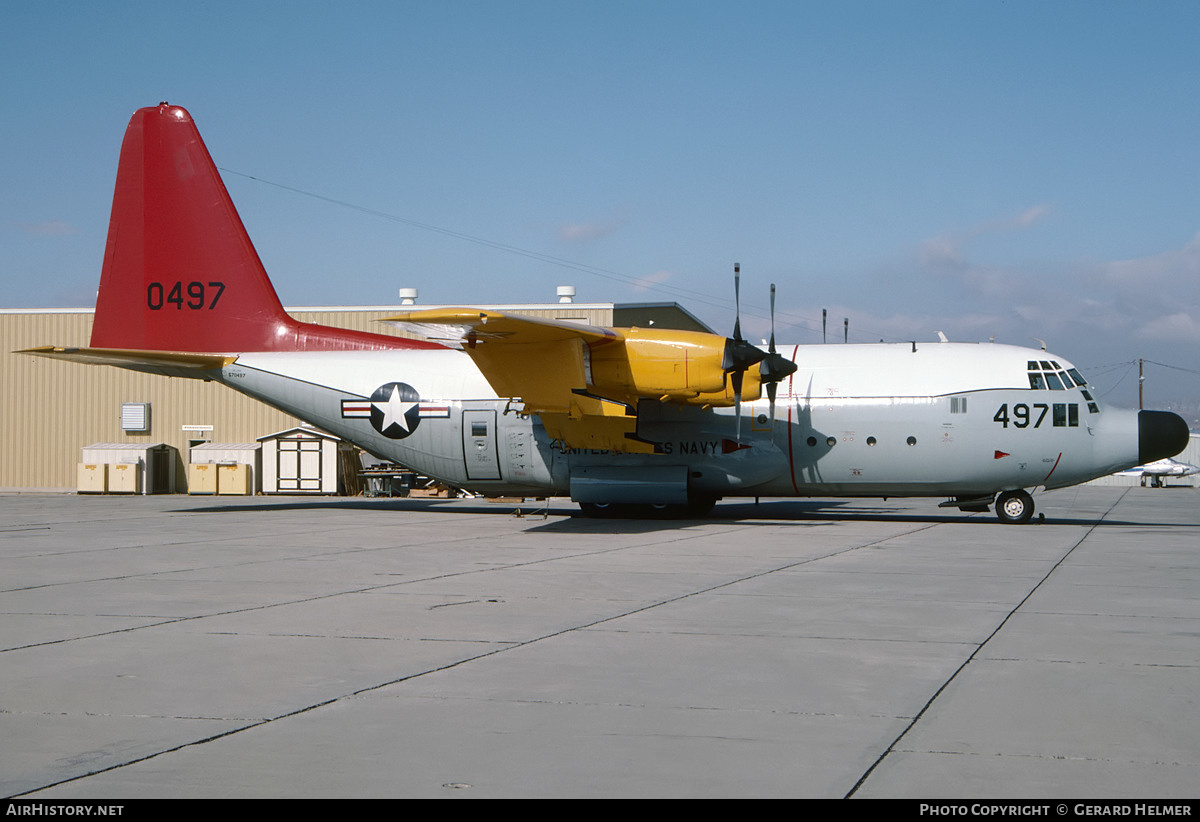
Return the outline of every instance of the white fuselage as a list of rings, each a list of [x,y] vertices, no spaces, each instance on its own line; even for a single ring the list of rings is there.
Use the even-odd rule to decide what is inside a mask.
[[[1062,375],[1071,365],[1042,351],[995,344],[906,343],[902,344],[787,346],[780,350],[798,364],[797,372],[780,384],[774,409],[766,397],[742,405],[740,428],[733,409],[705,409],[641,402],[637,435],[658,444],[659,453],[638,455],[570,449],[551,441],[536,418],[522,414],[519,399],[498,397],[468,356],[457,350],[403,350],[368,352],[243,354],[219,376],[227,385],[295,415],[378,456],[459,487],[490,494],[560,495],[569,493],[588,476],[628,484],[661,477],[708,496],[983,496],[1007,489],[1068,486],[1138,463],[1138,413],[1100,407],[1088,390]]]

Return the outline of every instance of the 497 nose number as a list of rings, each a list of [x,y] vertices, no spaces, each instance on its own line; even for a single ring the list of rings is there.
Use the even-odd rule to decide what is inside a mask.
[[[225,283],[218,281],[205,283],[197,281],[185,283],[178,281],[170,285],[152,281],[147,287],[147,306],[152,310],[159,310],[168,305],[173,305],[178,311],[186,308],[194,310],[209,310],[214,309],[225,289]]]
[[[1007,428],[1010,422],[1017,428],[1025,428],[1029,426],[1033,417],[1030,406],[1023,403],[1019,403],[1013,406],[1011,418],[1007,402],[1000,406],[993,419]],[[1035,411],[1039,411],[1033,424],[1034,429],[1040,427],[1047,413],[1049,404],[1037,403],[1032,406]]]

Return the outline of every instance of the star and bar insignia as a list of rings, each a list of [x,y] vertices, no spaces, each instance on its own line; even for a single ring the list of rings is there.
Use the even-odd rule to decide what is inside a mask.
[[[414,388],[406,383],[390,382],[378,387],[369,398],[343,399],[341,405],[343,418],[369,418],[372,425],[380,434],[392,439],[402,439],[412,434],[423,418],[448,418],[450,414],[449,404],[423,402]]]

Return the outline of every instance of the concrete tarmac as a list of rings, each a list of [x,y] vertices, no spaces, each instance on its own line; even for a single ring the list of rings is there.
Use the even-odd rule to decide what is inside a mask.
[[[725,502],[704,521],[601,521],[585,519],[565,500],[525,505],[360,498],[0,495],[0,795],[43,799],[175,797],[682,797],[1197,798],[1200,782],[1200,498],[1195,489],[1082,488],[1035,495],[1044,524],[1002,525],[993,516],[940,510],[932,500]]]

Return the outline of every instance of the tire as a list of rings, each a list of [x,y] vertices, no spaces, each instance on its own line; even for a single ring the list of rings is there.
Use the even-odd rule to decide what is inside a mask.
[[[624,515],[623,506],[609,503],[579,503],[582,513],[586,516],[592,518],[601,518],[610,519],[619,517]]]
[[[1003,522],[1013,524],[1022,524],[1028,522],[1033,515],[1035,506],[1031,495],[1022,489],[1017,489],[1001,493],[997,498],[995,505],[995,511],[998,518]]]
[[[582,513],[589,518],[617,519],[670,519],[705,518],[716,504],[716,498],[705,497],[692,500],[685,504],[628,504],[606,503],[579,503]]]

